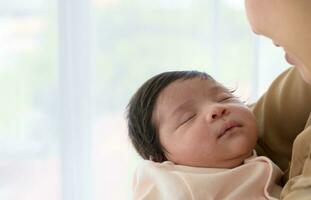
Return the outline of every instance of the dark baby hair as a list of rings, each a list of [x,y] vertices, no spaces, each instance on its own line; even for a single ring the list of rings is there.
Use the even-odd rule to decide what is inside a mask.
[[[152,116],[155,105],[158,97],[161,92],[166,87],[173,82],[177,80],[185,80],[199,77],[200,78],[205,79],[214,80],[211,76],[204,72],[194,71],[169,71],[156,75],[145,82],[136,92],[131,99],[127,107],[127,115],[128,131],[129,137],[134,147],[139,154],[141,156],[145,159],[151,159],[156,162],[162,162],[167,160],[164,154],[164,150],[159,140],[156,128],[152,121]]]

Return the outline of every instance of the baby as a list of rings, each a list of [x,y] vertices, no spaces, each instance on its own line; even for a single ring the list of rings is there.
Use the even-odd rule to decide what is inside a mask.
[[[246,199],[274,199],[279,198],[281,187],[277,184],[282,174],[281,170],[268,158],[262,156],[258,157],[253,149],[257,141],[258,133],[255,117],[245,104],[232,94],[232,92],[204,72],[192,71],[174,71],[162,73],[153,77],[144,83],[133,96],[128,106],[128,122],[129,136],[133,145],[137,151],[145,160],[137,169],[134,179],[134,200],[190,200],[229,199],[241,200]]]

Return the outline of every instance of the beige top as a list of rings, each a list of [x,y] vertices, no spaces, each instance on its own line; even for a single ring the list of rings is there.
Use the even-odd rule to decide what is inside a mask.
[[[150,161],[143,161],[141,165],[137,168],[134,180],[134,200],[219,200],[223,199],[230,200],[257,199],[255,200],[266,199],[278,199],[282,188],[276,184],[282,175],[282,171],[268,158],[262,156],[258,157],[255,155],[244,161],[244,164],[232,169],[208,168],[201,168],[177,165],[169,161],[158,163]]]
[[[311,88],[301,77],[297,68],[290,68],[275,79],[266,93],[262,96],[258,102],[251,107],[256,117],[260,132],[259,139],[255,148],[258,154],[269,157],[275,163],[286,173],[282,178],[283,184],[286,184],[282,192],[282,197],[287,200],[308,199],[311,195],[311,131]],[[288,178],[290,178],[288,183]]]

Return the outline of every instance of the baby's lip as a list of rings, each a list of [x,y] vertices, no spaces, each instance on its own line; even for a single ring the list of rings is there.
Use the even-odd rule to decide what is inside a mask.
[[[219,138],[225,135],[227,131],[228,131],[233,128],[238,127],[242,127],[241,123],[238,122],[233,120],[229,120],[231,121],[225,121],[221,127],[221,128],[217,137],[218,138]]]

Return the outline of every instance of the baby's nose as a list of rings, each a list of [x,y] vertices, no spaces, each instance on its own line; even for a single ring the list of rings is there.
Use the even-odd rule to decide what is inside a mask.
[[[208,122],[212,122],[226,115],[227,113],[228,115],[228,110],[225,106],[221,105],[216,105],[218,106],[213,106],[209,111],[206,117]]]

